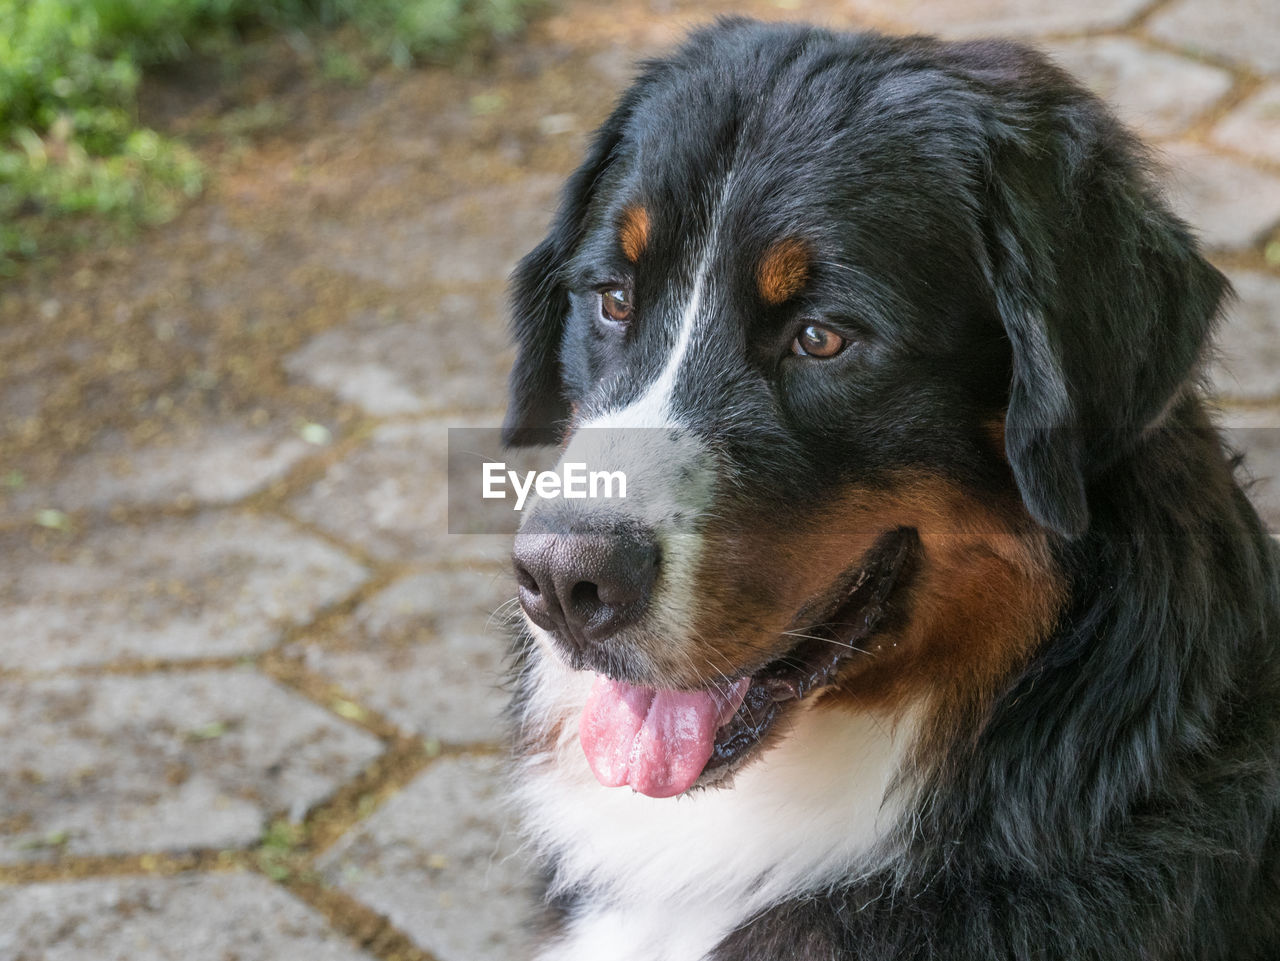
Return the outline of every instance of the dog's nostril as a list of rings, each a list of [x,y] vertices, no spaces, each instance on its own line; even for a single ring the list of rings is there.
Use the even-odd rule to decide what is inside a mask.
[[[513,566],[518,587],[530,592],[535,595],[539,595],[541,590],[536,579],[526,566],[517,559]]]
[[[590,610],[602,604],[598,586],[594,583],[589,581],[579,581],[572,589],[570,595],[570,603],[576,610]]]

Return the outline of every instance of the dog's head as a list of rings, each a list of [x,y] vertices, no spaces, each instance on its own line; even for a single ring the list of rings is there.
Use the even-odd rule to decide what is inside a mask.
[[[583,743],[598,775],[655,794],[676,793],[749,755],[794,702],[926,703],[952,716],[992,691],[1050,629],[1062,596],[1052,547],[1089,529],[1091,486],[1157,422],[1187,384],[1226,285],[1149,183],[1138,147],[1099,102],[1040,56],[1019,46],[995,42],[952,44],[722,20],[668,58],[649,63],[596,134],[583,164],[569,179],[548,236],[516,269],[512,307],[519,350],[504,438],[517,445],[551,429],[575,459],[624,470],[637,497],[624,501],[543,501],[529,513],[515,550],[522,603],[540,641],[575,668],[600,674],[583,717]],[[663,734],[661,726],[689,722],[694,734]]]

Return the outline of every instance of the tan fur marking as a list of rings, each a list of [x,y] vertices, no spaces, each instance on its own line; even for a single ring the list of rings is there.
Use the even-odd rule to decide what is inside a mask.
[[[773,244],[766,252],[757,269],[757,280],[761,296],[767,304],[776,305],[781,304],[797,294],[808,280],[811,258],[810,250],[806,242],[796,237],[787,237]]]
[[[624,256],[632,263],[637,263],[647,245],[650,228],[650,220],[648,212],[643,206],[635,205],[625,208],[619,238]]]
[[[690,634],[702,641],[689,653],[691,662],[712,665],[728,674],[734,669],[750,670],[783,653],[796,640],[781,634],[795,611],[866,552],[882,532],[901,526],[915,527],[921,537],[920,564],[894,603],[904,605],[902,623],[873,637],[869,653],[847,663],[838,686],[821,697],[818,707],[895,712],[916,703],[930,705],[925,750],[949,741],[979,720],[1004,682],[1020,668],[1052,626],[1065,598],[1065,588],[1051,559],[1044,533],[1029,517],[1014,493],[975,498],[940,477],[903,475],[887,490],[848,489],[827,510],[754,524],[745,529],[709,529],[707,557],[698,575],[702,613]]]

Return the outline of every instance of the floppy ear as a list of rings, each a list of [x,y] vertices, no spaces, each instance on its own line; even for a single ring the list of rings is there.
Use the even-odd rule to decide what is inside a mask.
[[[1089,526],[1088,490],[1091,478],[1130,452],[1146,429],[1156,424],[1188,384],[1228,286],[1224,277],[1203,259],[1187,226],[1170,212],[1148,175],[1141,147],[1100,102],[1036,53],[1009,45],[974,45],[984,62],[999,65],[982,77],[993,93],[998,115],[991,123],[985,182],[986,244],[996,308],[1013,349],[1013,379],[1006,420],[1006,452],[1025,504],[1037,521],[1067,537],[1080,536]]]
[[[569,178],[562,191],[560,204],[545,239],[518,263],[511,280],[511,324],[518,351],[509,379],[508,408],[502,430],[502,443],[511,447],[554,442],[570,416],[570,407],[564,395],[560,351],[569,301],[563,270],[583,237],[588,210],[598,182],[613,161],[626,124],[639,99],[644,79],[629,88],[611,115],[595,133],[583,163]]]

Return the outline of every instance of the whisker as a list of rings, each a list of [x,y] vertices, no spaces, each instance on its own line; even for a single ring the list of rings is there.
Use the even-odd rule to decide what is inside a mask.
[[[853,651],[866,654],[873,657],[878,656],[876,652],[847,643],[824,637],[806,634],[795,631],[781,631],[783,635],[816,641],[847,649]]]
[[[514,623],[517,619],[516,609],[519,605],[519,597],[514,597],[505,601],[492,611],[486,619],[484,630],[486,635],[496,623],[505,626]]]

